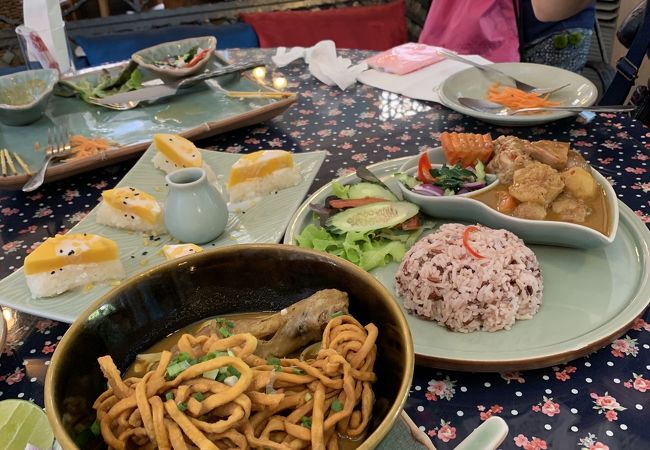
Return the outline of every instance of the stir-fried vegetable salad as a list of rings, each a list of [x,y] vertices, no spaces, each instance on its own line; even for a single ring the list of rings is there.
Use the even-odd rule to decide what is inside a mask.
[[[389,191],[378,184],[365,182],[348,185],[332,182],[332,194],[321,204],[310,204],[310,208],[314,211],[314,223],[309,224],[295,239],[296,243],[302,247],[317,249],[343,258],[367,270],[386,265],[392,261],[400,262],[408,247],[414,244],[428,225],[422,223],[418,206],[408,202],[400,201]]]
[[[162,60],[154,61],[152,64],[158,67],[165,68],[187,68],[192,67],[209,55],[210,48],[201,48],[197,46],[194,46],[186,52],[182,54],[168,57]]]
[[[417,177],[402,173],[395,174],[399,181],[414,192],[424,195],[435,196],[448,196],[464,194],[483,188],[487,185],[485,169],[484,163],[478,160],[474,166],[462,167],[461,163],[457,163],[452,166],[445,164],[437,168],[433,168],[426,152],[420,156],[418,164]]]

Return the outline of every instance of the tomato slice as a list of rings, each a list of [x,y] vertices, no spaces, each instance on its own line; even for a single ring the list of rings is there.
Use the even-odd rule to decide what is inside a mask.
[[[187,63],[185,67],[191,67],[195,65],[200,61],[208,54],[209,50],[208,48],[202,50],[198,53]]]
[[[426,152],[421,154],[421,155],[418,161],[418,178],[421,182],[426,183],[433,183],[437,180],[431,175],[430,169],[431,171],[431,165],[430,161]]]
[[[335,199],[329,200],[329,206],[337,209],[350,208],[378,202],[383,202],[388,201],[384,198],[372,197],[363,197],[365,198],[353,199]]]
[[[463,244],[467,251],[473,256],[478,259],[482,259],[486,257],[484,257],[471,247],[469,241],[469,237],[472,232],[479,231],[478,227],[473,226],[469,226],[464,230],[463,237]]]
[[[400,225],[400,228],[405,231],[413,231],[418,229],[421,225],[421,221],[419,215],[416,215],[411,218],[407,220]]]

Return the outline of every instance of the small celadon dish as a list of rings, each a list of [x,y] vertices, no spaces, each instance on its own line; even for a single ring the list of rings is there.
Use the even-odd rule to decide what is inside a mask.
[[[619,219],[619,205],[614,191],[608,180],[595,170],[591,170],[593,177],[605,192],[606,205],[609,216],[609,233],[605,234],[583,225],[575,223],[547,220],[533,220],[514,217],[500,212],[472,197],[496,187],[500,183],[494,182],[479,190],[466,194],[451,196],[429,196],[416,193],[399,183],[405,199],[418,205],[423,212],[431,217],[476,222],[494,228],[502,228],[511,231],[529,244],[541,244],[580,248],[598,248],[612,243],[616,235]],[[428,155],[432,165],[445,163],[444,153],[441,147],[429,150]],[[409,160],[400,167],[399,172],[413,174],[417,167],[419,155]]]
[[[200,72],[204,70],[216,48],[217,41],[215,37],[211,36],[204,36],[185,39],[161,44],[143,49],[133,54],[132,58],[138,65],[147,69],[159,75],[163,79],[175,79],[192,75]],[[191,67],[183,67],[179,68],[169,67],[162,67],[155,63],[170,59],[189,52],[192,48],[203,49],[208,49],[207,55]]]
[[[58,71],[53,69],[41,69],[18,72],[0,77],[0,121],[7,125],[14,126],[28,125],[40,119],[44,113],[54,88],[59,78]]]

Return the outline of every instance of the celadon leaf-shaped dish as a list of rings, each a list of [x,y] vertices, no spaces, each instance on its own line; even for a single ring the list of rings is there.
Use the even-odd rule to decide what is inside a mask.
[[[138,65],[158,74],[163,77],[174,78],[186,77],[195,74],[204,70],[216,48],[217,42],[215,37],[211,36],[204,36],[202,37],[195,37],[161,44],[143,49],[133,54],[132,58]],[[188,52],[193,48],[202,49],[208,49],[207,55],[194,65],[190,67],[177,68],[171,67],[162,67],[156,63],[180,56]]]
[[[420,206],[421,211],[434,218],[450,219],[477,222],[493,228],[502,228],[511,231],[529,244],[544,244],[587,249],[605,246],[613,242],[617,232],[619,220],[619,203],[611,184],[593,168],[591,172],[596,181],[604,190],[606,207],[609,218],[609,229],[607,234],[577,223],[548,220],[533,220],[514,217],[500,212],[472,197],[496,187],[499,183],[493,183],[480,190],[461,195],[435,197],[416,193],[399,183],[405,199]],[[441,164],[446,162],[442,147],[436,147],[427,153],[432,164]],[[399,172],[412,173],[417,166],[419,155],[408,160],[399,168]]]

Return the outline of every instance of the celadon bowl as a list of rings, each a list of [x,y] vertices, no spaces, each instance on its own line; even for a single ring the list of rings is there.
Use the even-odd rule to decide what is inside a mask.
[[[390,293],[376,278],[349,262],[325,253],[279,244],[243,244],[219,248],[170,261],[129,279],[99,299],[82,313],[60,341],[47,372],[45,387],[46,410],[57,440],[64,450],[77,450],[75,427],[81,423],[90,424],[94,419],[93,402],[107,387],[97,362],[98,356],[111,355],[122,374],[131,364],[137,355],[173,332],[197,322],[223,314],[262,311],[278,311],[322,289],[333,288],[348,292],[349,310],[362,324],[375,323],[380,329],[377,341],[377,357],[374,368],[377,378],[373,386],[375,401],[367,435],[359,445],[358,450],[374,449],[390,431],[398,417],[408,395],[414,368],[414,354],[411,334],[404,315]],[[100,448],[95,440],[80,448]]]
[[[540,244],[553,245],[577,248],[598,248],[612,243],[616,235],[619,219],[619,204],[611,184],[593,168],[592,174],[597,182],[601,185],[605,193],[607,210],[610,215],[610,227],[607,235],[583,225],[567,222],[525,219],[514,217],[504,214],[471,197],[494,187],[499,183],[493,183],[482,189],[463,195],[437,197],[424,195],[413,192],[401,183],[399,184],[405,199],[419,206],[422,212],[434,218],[461,220],[480,223],[489,227],[506,229],[514,233],[529,244]],[[441,147],[437,147],[428,151],[428,155],[432,165],[446,163],[445,156]],[[400,167],[399,172],[412,173],[417,167],[419,155],[409,160]]]
[[[54,87],[58,81],[59,77],[58,71],[54,69],[39,69],[19,72],[0,77],[0,121],[7,125],[14,126],[21,126],[33,123],[43,116]]]
[[[132,55],[132,59],[139,65],[159,75],[163,79],[174,79],[189,76],[203,71],[206,67],[210,59],[216,48],[217,41],[214,36],[203,36],[168,42],[140,50]],[[192,67],[182,68],[167,68],[156,66],[153,62],[184,54],[194,47],[198,47],[202,49],[209,48],[209,54]]]

